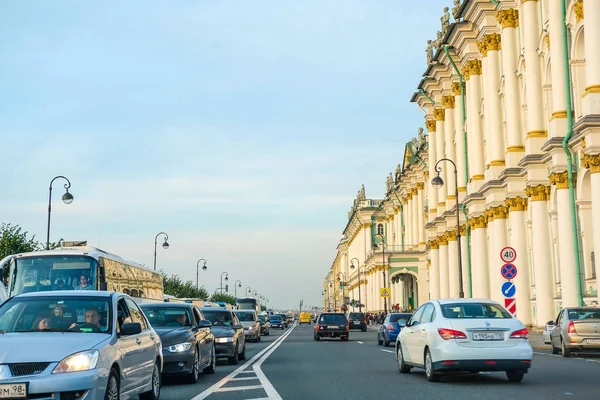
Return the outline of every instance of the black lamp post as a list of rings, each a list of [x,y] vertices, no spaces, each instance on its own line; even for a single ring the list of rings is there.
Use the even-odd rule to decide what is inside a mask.
[[[223,277],[225,277],[225,280],[227,283],[228,279],[228,274],[227,272],[223,272],[221,275],[221,281],[220,287],[222,295],[224,292],[223,281]]]
[[[168,249],[169,247],[169,243],[167,242],[168,238],[168,236],[165,232],[161,232],[156,235],[154,245],[154,270],[156,270],[156,266],[157,246],[157,240],[160,235],[164,235],[165,237],[164,242],[162,245],[163,249]]]
[[[234,284],[234,295],[237,299],[237,288],[240,287],[241,289],[241,280],[236,280]]]
[[[373,236],[381,238],[382,256],[383,270],[382,268],[383,278],[383,283],[386,287],[387,285],[385,267],[385,247],[384,236],[380,234],[376,234]],[[388,315],[387,314],[387,297],[384,297],[384,314]],[[374,243],[372,247],[374,250],[377,249],[377,245]]]
[[[62,197],[62,201],[66,204],[71,204],[74,199],[73,195],[67,190],[71,187],[70,181],[66,177],[62,176],[55,176],[51,181],[49,187],[49,197],[48,208],[47,231],[47,235],[46,250],[49,250],[50,240],[50,231],[51,209],[52,185],[55,180],[60,178],[68,181],[63,185],[66,191]]]
[[[345,289],[344,289],[346,281],[345,274],[341,271],[337,274],[338,280],[340,282],[340,286],[342,291],[342,306],[345,306]],[[340,277],[341,274],[341,279]]]
[[[447,158],[444,158],[437,161],[435,165],[435,171],[437,172],[437,176],[432,179],[431,182],[434,187],[439,188],[444,185],[444,181],[440,176],[440,172],[442,171],[441,167],[438,167],[438,164],[443,161],[449,162],[454,166],[455,184],[456,212],[457,224],[457,235],[458,255],[459,277],[459,298],[464,298],[463,280],[462,273],[462,261],[461,246],[460,223],[460,216],[459,199],[458,184],[457,167],[455,163],[451,160]]]
[[[330,289],[333,289],[333,294],[334,308],[334,312],[337,308],[337,304],[336,293],[335,287],[333,285],[333,281],[330,281],[329,285]]]
[[[352,269],[357,268],[358,272],[358,287],[359,305],[359,311],[362,311],[361,289],[361,280],[360,263],[358,259],[354,257],[351,261],[351,264],[350,268]],[[354,263],[354,260],[356,260],[357,264],[355,267]]]
[[[248,296],[251,294],[251,289],[250,287],[246,287],[245,291],[245,295]]]
[[[197,289],[199,289],[199,264],[202,260],[203,262],[202,270],[205,271],[207,270],[207,265],[206,267],[207,261],[204,259],[202,258],[197,261]]]

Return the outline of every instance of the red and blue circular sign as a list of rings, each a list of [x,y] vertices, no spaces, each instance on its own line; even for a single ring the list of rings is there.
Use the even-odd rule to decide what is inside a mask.
[[[517,275],[517,269],[515,265],[511,264],[506,264],[502,266],[501,270],[501,274],[505,279],[509,280],[514,279]]]

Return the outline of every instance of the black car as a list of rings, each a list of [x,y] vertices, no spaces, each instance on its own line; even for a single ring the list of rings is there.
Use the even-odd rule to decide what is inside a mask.
[[[317,320],[314,333],[314,340],[318,341],[323,337],[339,337],[343,341],[348,341],[349,337],[349,324],[345,314],[329,312],[320,314]]]
[[[211,322],[207,320],[199,309],[190,304],[182,303],[149,303],[139,305],[152,326],[161,338],[163,358],[163,375],[183,375],[189,383],[197,382],[201,371],[210,374],[215,373],[216,365],[215,337],[211,331]]]
[[[367,325],[366,316],[364,313],[360,312],[350,312],[348,316],[349,324],[350,325],[350,329],[359,329],[363,332],[367,332]]]
[[[227,358],[232,365],[238,364],[239,360],[246,360],[246,345],[244,329],[240,321],[233,311],[220,307],[204,307],[201,310],[207,320],[211,321],[212,325],[212,330],[215,337],[216,358]]]

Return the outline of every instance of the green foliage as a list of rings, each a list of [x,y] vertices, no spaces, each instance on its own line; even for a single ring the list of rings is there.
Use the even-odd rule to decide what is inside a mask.
[[[266,306],[263,305],[259,306],[261,307],[261,311],[266,311]]]
[[[211,296],[209,300],[212,302],[224,302],[233,305],[237,304],[236,303],[236,297],[226,293],[218,293],[214,292]]]
[[[160,272],[163,278],[164,292],[166,294],[174,296],[178,298],[194,298],[206,300],[208,299],[208,292],[204,287],[196,288],[195,284],[190,280],[183,282],[177,274],[173,274],[169,277],[162,269]]]
[[[28,239],[28,231],[23,231],[20,226],[3,223],[0,227],[0,260],[9,255],[40,250],[44,248],[44,245],[35,240],[35,234]],[[6,285],[8,276],[8,268],[3,269],[3,281]]]

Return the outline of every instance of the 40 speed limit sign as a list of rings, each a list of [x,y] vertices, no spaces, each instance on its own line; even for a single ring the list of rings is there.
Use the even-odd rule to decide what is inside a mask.
[[[500,255],[503,262],[507,263],[511,263],[516,259],[517,255],[516,251],[511,247],[504,247],[501,251]]]

